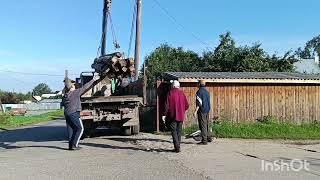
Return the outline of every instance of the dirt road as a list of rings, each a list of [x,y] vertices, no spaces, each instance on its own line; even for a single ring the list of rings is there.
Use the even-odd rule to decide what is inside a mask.
[[[170,137],[148,134],[126,137],[103,133],[98,130],[97,137],[88,139],[81,142],[82,150],[74,152],[67,151],[66,134],[63,119],[21,129],[0,132],[0,179],[247,179],[320,179],[320,144],[314,141],[303,144],[297,142],[279,141],[237,140],[219,139],[206,146],[198,146],[193,139],[183,140],[182,153],[176,154],[168,151],[173,148]],[[277,161],[283,164],[289,164],[293,159],[305,160],[308,164],[308,170],[302,169],[297,171],[299,164],[294,164],[294,169],[285,167],[281,170],[263,168],[265,164]]]

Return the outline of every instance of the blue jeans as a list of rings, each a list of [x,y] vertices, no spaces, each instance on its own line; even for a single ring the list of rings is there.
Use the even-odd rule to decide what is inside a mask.
[[[80,118],[80,112],[74,112],[76,113],[66,114],[65,115],[67,126],[71,127],[72,131],[72,135],[70,139],[69,137],[69,147],[78,147],[79,142],[84,130],[83,123],[82,125],[82,120]]]

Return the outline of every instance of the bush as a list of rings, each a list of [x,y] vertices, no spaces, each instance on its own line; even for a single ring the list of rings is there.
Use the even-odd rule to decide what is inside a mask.
[[[5,124],[7,120],[11,117],[11,114],[7,113],[0,113],[0,124]]]

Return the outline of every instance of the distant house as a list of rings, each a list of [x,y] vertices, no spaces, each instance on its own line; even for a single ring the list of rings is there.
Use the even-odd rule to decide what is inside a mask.
[[[31,97],[35,100],[34,101],[38,102],[42,99],[41,96],[33,96]]]
[[[307,59],[300,59],[298,62],[294,63],[295,68],[296,66],[296,71],[300,73],[315,74],[320,74],[319,59],[319,57],[317,53],[314,57],[315,58]]]
[[[39,102],[40,103],[61,103],[62,101],[62,99],[44,99]]]
[[[40,100],[48,99],[53,97],[60,96],[62,95],[62,91],[56,91],[55,93],[49,94],[43,94],[40,96],[33,96],[33,99],[37,102],[42,101]]]

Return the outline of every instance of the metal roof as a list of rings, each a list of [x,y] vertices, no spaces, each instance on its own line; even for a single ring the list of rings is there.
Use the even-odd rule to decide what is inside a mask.
[[[283,72],[167,72],[163,74],[163,78],[167,80],[175,79],[184,82],[195,82],[200,79],[206,80],[208,82],[212,81],[213,82],[253,82],[251,83],[258,82],[266,82],[270,83],[274,82],[285,83],[283,82],[290,83],[320,83],[320,75],[308,74],[295,73]]]
[[[41,103],[61,103],[62,101],[62,99],[44,99],[39,102]]]

